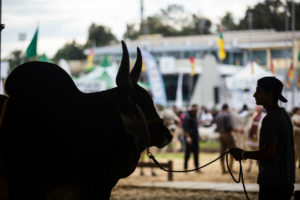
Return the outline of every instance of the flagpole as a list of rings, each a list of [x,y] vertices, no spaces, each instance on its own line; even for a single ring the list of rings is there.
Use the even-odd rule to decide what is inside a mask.
[[[287,86],[289,81],[289,75],[288,77],[289,69],[288,55],[289,41],[289,22],[288,15],[289,9],[288,4],[288,0],[286,1],[285,12],[285,31],[286,35],[285,46],[286,50],[285,51],[286,56],[285,61],[285,66],[282,73],[280,74],[283,74],[283,79],[285,82],[285,87],[284,92],[286,96],[288,95],[288,91]]]
[[[250,53],[249,58],[250,56],[250,60],[251,66],[253,61],[252,45],[252,28],[253,30],[252,25],[253,20],[252,17],[252,12],[249,12],[248,17],[248,23],[250,32],[249,35],[250,48],[250,52],[248,53]],[[253,67],[252,65],[251,67]]]
[[[294,0],[292,0],[292,62],[293,70],[296,71],[295,68],[295,64],[294,60],[295,60],[294,52],[295,42],[294,43],[295,37],[295,7]],[[291,85],[292,89],[292,107],[294,107],[295,99],[295,93],[294,89],[295,90],[294,82],[293,80]]]
[[[1,39],[2,31],[4,28],[5,27],[3,23],[2,25],[2,0],[0,0],[0,78],[1,84],[0,82],[1,86],[0,84],[1,87],[3,85],[2,76],[1,59],[2,61],[1,56],[1,45],[2,47],[1,43],[2,45],[1,41],[2,37]],[[1,94],[3,92],[1,91],[0,91]]]

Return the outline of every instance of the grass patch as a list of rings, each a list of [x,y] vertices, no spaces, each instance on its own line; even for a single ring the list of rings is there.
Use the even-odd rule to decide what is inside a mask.
[[[220,143],[218,141],[208,142],[201,142],[203,141],[199,142],[200,148],[201,148],[216,149],[217,151],[220,147]]]
[[[160,159],[183,159],[184,157],[184,152],[174,152],[176,153],[171,152],[168,152],[164,153],[154,153],[155,158]],[[200,153],[202,148],[203,149],[213,151],[219,151],[220,145],[221,144],[217,141],[211,142],[201,142],[203,141],[199,142],[200,149]],[[146,154],[145,153],[145,158],[149,157]]]

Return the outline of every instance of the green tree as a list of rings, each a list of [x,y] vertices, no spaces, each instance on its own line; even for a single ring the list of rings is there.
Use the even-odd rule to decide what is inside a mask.
[[[252,25],[253,29],[274,29],[278,31],[283,30],[285,30],[285,5],[280,1],[282,0],[265,0],[264,2],[256,4],[253,8],[248,8],[243,19],[240,22],[237,28],[240,29],[249,29],[249,18],[250,12],[252,15]]]
[[[158,15],[161,19],[162,20],[162,24],[166,26],[167,25],[172,27],[178,31],[179,32],[186,23],[189,17],[188,13],[185,10],[183,6],[175,4],[170,4],[172,5],[168,5],[166,9],[162,9],[160,10],[160,14]]]
[[[138,31],[135,27],[135,24],[127,24],[126,26],[126,30],[124,34],[123,33],[123,38],[128,39],[135,39],[141,34],[139,29]]]
[[[116,37],[111,31],[109,28],[102,25],[97,25],[94,23],[92,23],[88,31],[88,38],[85,46],[86,48],[96,46],[102,46],[107,45],[113,42],[117,42],[117,38]]]
[[[75,40],[74,40],[70,43],[66,43],[62,48],[58,50],[54,57],[54,60],[57,61],[61,59],[72,60],[81,60],[86,59],[86,57],[83,52],[83,48],[78,44],[77,45]]]
[[[221,24],[218,26],[222,26],[225,31],[232,30],[236,30],[237,28],[237,23],[236,25],[233,19],[233,16],[231,12],[227,12],[221,19]]]
[[[160,12],[146,18],[142,24],[139,24],[139,28],[136,29],[134,24],[127,24],[126,30],[123,36],[124,38],[135,39],[140,35],[143,33],[142,29],[146,29],[146,34],[161,34],[164,36],[173,36],[180,35],[181,30],[184,23],[186,22],[187,18],[186,14],[184,11],[184,7],[179,5],[171,4],[173,5],[169,5],[166,9],[161,9]]]
[[[181,31],[180,30],[180,35],[188,35],[209,34],[211,33],[210,29],[212,24],[210,20],[204,17],[201,17],[196,15],[192,15],[192,18],[189,23],[187,20],[185,27],[184,25]]]
[[[186,12],[183,6],[174,4],[170,4],[166,9],[161,9],[159,13],[149,16],[144,20],[143,24],[140,24],[139,29],[135,29],[135,25],[131,24],[127,24],[127,29],[123,36],[125,38],[134,39],[138,37],[138,36],[142,34],[142,28],[146,29],[148,34],[161,34],[164,36],[173,36],[186,35],[205,34],[209,34],[212,23],[209,19],[192,14],[192,15]]]
[[[145,24],[147,28],[148,32],[148,34],[161,34],[164,36],[172,36],[177,35],[178,31],[176,29],[169,25],[164,23],[161,19],[160,16],[156,15],[157,16],[151,16],[146,19]]]
[[[298,3],[294,1],[295,9],[295,28],[296,30],[300,30],[300,19],[299,21],[300,17],[300,2],[298,2]],[[291,1],[287,1],[287,6],[288,10],[287,8],[288,13],[287,15],[289,16],[289,20],[291,23],[291,19],[292,13],[291,14],[292,7],[292,3]],[[292,28],[290,23],[289,26],[288,27],[290,31]]]
[[[10,65],[10,70],[12,70],[16,67],[23,63],[25,59],[25,57],[26,56],[22,55],[22,51],[20,50],[15,50],[11,52],[8,60]]]

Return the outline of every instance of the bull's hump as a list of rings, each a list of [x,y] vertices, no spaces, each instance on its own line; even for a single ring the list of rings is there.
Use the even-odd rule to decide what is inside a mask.
[[[45,94],[61,94],[65,95],[67,94],[71,95],[71,93],[80,93],[73,81],[71,77],[60,67],[54,64],[49,63],[45,62],[28,62],[19,66],[8,76],[5,87],[7,94],[10,96],[21,94],[30,94],[34,95],[34,94],[38,95]]]

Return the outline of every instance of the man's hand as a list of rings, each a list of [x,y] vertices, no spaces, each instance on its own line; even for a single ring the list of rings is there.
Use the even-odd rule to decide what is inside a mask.
[[[243,158],[242,159],[242,154],[243,150],[238,148],[231,148],[230,150],[230,154],[238,161],[242,160]]]
[[[188,144],[191,144],[192,142],[192,140],[190,136],[187,136],[186,140]]]

